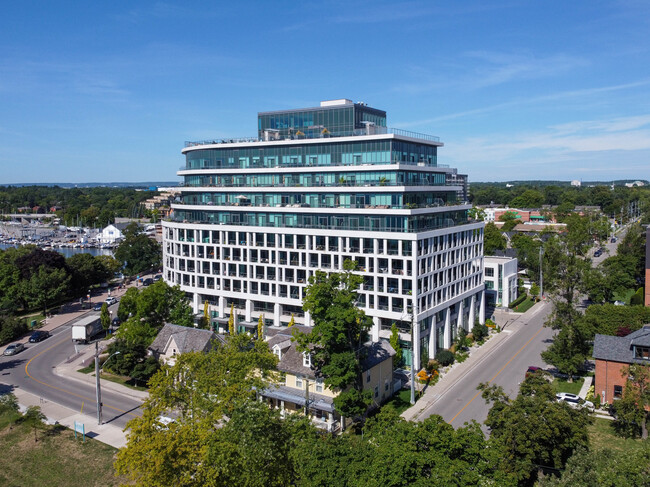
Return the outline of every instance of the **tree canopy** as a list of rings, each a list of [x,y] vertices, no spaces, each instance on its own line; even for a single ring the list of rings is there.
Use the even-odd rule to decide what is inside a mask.
[[[162,258],[161,246],[154,240],[139,231],[137,224],[132,223],[124,230],[124,238],[119,244],[114,253],[115,257],[118,261],[123,263],[125,274],[134,275],[160,267]]]

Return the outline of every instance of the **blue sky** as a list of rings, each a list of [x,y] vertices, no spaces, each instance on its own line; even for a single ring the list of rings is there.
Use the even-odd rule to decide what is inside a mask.
[[[0,21],[0,184],[35,182],[102,182],[177,181],[176,171],[185,162],[180,152],[185,140],[255,135],[257,111],[316,106],[322,100],[347,97],[387,111],[389,126],[440,136],[445,145],[439,152],[439,161],[470,175],[470,181],[500,181],[516,179],[606,180],[627,178],[650,179],[650,1],[634,1],[384,1],[241,1],[233,2],[34,2],[5,2]]]

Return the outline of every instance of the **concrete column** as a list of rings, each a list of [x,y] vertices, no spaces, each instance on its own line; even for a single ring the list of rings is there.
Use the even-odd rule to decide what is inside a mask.
[[[283,419],[285,416],[284,402],[282,399],[280,402],[280,408],[281,412],[280,414]]]
[[[437,346],[437,332],[436,315],[434,314],[431,318],[431,325],[429,329],[428,355],[430,359],[436,358],[435,357]]]
[[[305,311],[305,326],[313,326],[311,320],[311,316],[309,311]]]
[[[458,334],[458,332],[463,325],[463,318],[464,308],[463,301],[458,302],[458,311],[456,323],[456,334]]]
[[[371,330],[372,340],[374,342],[379,342],[380,322],[380,318],[378,317],[372,317],[373,322]]]
[[[471,298],[470,308],[469,313],[469,324],[470,330],[473,328],[476,317],[476,295],[472,295]]]
[[[193,293],[193,312],[196,314],[201,312],[199,300],[199,293],[195,293],[197,292]]]
[[[252,314],[251,316],[252,310],[252,301],[249,299],[247,299],[245,305],[245,321],[250,322],[252,321]]]
[[[225,304],[226,300],[225,297],[219,295],[218,300],[218,316],[221,318],[225,317],[224,316]]]
[[[280,304],[276,303],[274,305],[274,326],[279,326],[281,325],[280,314]]]
[[[450,309],[449,307],[445,309],[445,318],[443,340],[443,347],[448,350],[451,345],[451,316]]]
[[[328,412],[327,430],[328,432],[332,432],[333,425],[334,419],[333,414],[332,412]]]
[[[486,320],[485,315],[485,290],[481,291],[480,290],[480,294],[479,317],[479,324],[484,325]]]

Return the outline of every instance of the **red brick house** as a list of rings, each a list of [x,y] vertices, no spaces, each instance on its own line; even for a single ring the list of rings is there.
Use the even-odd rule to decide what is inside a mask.
[[[642,328],[624,337],[611,336],[596,334],[594,341],[593,355],[596,364],[594,394],[600,395],[601,401],[610,403],[622,397],[623,392],[627,379],[629,365],[635,363],[650,363],[650,325],[644,325]]]

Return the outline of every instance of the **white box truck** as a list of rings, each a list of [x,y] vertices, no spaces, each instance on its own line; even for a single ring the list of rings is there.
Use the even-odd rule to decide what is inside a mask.
[[[103,329],[100,317],[97,313],[92,315],[84,317],[72,325],[72,340],[75,342],[86,343]]]

